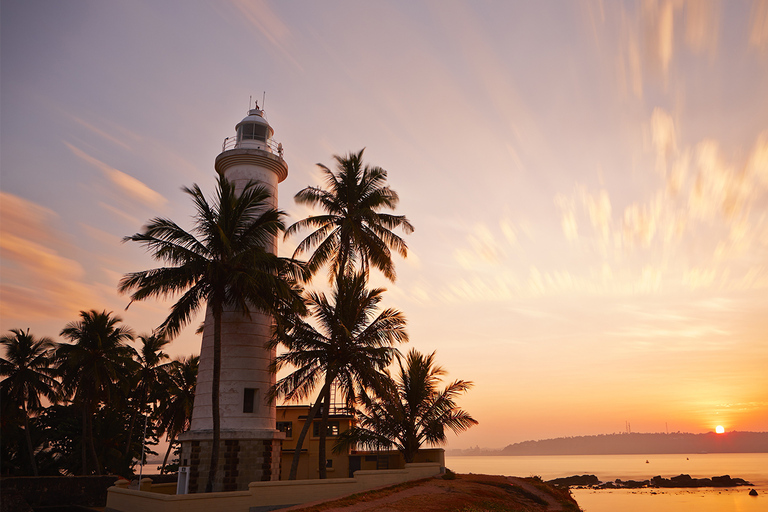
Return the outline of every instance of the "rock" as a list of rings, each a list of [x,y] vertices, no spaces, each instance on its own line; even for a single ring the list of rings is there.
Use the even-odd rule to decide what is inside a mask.
[[[757,496],[758,494],[756,490],[755,489],[751,489],[749,492],[749,495],[752,496]]]
[[[595,485],[599,484],[599,479],[594,475],[573,475],[575,476],[559,478],[547,481],[548,484],[556,486],[584,486]]]

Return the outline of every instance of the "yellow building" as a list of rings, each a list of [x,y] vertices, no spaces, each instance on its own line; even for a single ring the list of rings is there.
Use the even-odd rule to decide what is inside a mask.
[[[326,440],[326,466],[327,478],[351,478],[356,470],[404,469],[405,461],[401,453],[396,450],[369,451],[357,450],[352,447],[341,453],[334,453],[333,448],[337,441],[339,434],[349,429],[354,423],[354,416],[342,408],[332,407],[329,416]],[[288,480],[291,465],[298,437],[306,421],[311,405],[277,406],[277,429],[283,432],[286,436],[282,443],[281,480]],[[320,443],[319,438],[320,418],[314,418],[313,424],[303,442],[297,475],[297,480],[314,479],[319,478],[318,460]],[[443,449],[420,449],[415,458],[414,463],[433,462],[440,463],[441,468],[445,468],[444,453]]]
[[[283,432],[286,436],[282,443],[282,459],[281,480],[287,480],[289,474],[293,456],[299,434],[304,426],[310,409],[310,405],[277,406],[277,429]],[[331,408],[329,416],[326,440],[326,469],[328,478],[343,478],[350,477],[349,451],[338,454],[333,453],[333,448],[341,432],[349,429],[354,420],[354,416],[341,409]],[[315,417],[313,424],[303,442],[297,475],[297,479],[314,479],[319,478],[318,458],[320,442],[319,437],[320,417]]]

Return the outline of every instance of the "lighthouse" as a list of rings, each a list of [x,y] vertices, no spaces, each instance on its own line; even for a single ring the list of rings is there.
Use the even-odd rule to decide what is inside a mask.
[[[276,429],[276,412],[274,404],[268,401],[268,390],[275,382],[275,374],[268,369],[275,356],[275,350],[267,347],[271,332],[272,317],[255,310],[246,315],[232,307],[225,306],[221,321],[220,425],[221,439],[214,491],[248,490],[248,482],[279,480],[283,433]],[[288,168],[283,156],[282,145],[273,140],[274,131],[258,106],[235,126],[236,135],[225,138],[221,153],[215,158],[215,171],[234,184],[239,194],[247,182],[256,181],[271,193],[271,207],[277,208],[277,185],[287,177]],[[190,430],[181,435],[180,482],[182,472],[186,472],[186,490],[191,493],[204,491],[208,476],[213,437],[212,400],[213,354],[213,315],[208,309],[205,319],[196,392]],[[276,254],[277,240],[274,236],[265,249]]]

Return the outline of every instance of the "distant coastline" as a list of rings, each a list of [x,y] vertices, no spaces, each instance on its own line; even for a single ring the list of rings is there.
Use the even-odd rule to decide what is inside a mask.
[[[570,437],[521,442],[509,445],[502,449],[473,448],[460,450],[446,450],[446,456],[525,456],[548,455],[599,455],[644,454],[725,453],[768,453],[768,432],[730,432],[723,434],[708,433],[707,434],[677,433],[628,433]]]

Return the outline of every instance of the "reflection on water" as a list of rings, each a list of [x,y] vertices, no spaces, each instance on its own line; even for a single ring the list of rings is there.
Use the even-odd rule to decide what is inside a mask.
[[[712,489],[660,490],[656,489],[596,491],[573,489],[572,494],[584,512],[645,512],[649,511],[660,512],[765,512],[768,508],[768,487],[759,493],[758,497],[748,496],[749,488],[740,488],[736,489]]]
[[[602,481],[612,481],[618,478],[624,479],[643,480],[659,475],[667,478],[681,474],[688,474],[695,478],[729,475],[751,481],[760,495],[754,497],[747,495],[751,486],[732,489],[631,489],[594,491],[589,489],[573,489],[574,497],[585,512],[612,512],[616,511],[637,512],[723,512],[727,511],[760,512],[768,511],[768,454],[661,454],[656,455],[553,456],[490,456],[446,457],[446,466],[458,473],[477,473],[511,475],[524,477],[538,475],[546,480],[561,477],[585,474],[595,474]]]

